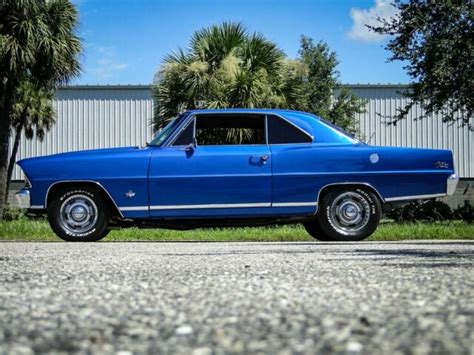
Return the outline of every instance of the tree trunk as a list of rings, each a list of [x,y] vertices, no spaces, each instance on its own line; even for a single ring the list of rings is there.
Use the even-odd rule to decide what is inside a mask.
[[[16,129],[14,143],[9,161],[7,173],[6,185],[5,192],[5,204],[9,203],[8,202],[9,193],[12,175],[16,160],[16,156],[18,151],[21,135],[23,128],[23,124],[20,124]]]
[[[6,184],[9,149],[9,143],[11,124],[11,117],[10,117],[12,106],[13,94],[16,86],[15,85],[16,81],[11,78],[0,84],[0,157],[0,221],[3,221],[3,216]]]
[[[3,220],[3,214],[5,197],[7,174],[8,157],[9,149],[10,125],[11,121],[10,118],[10,114],[8,106],[9,103],[4,102],[4,106],[0,108],[0,221]]]

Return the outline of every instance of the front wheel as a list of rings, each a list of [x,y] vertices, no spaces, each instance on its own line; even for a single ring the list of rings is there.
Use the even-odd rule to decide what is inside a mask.
[[[110,218],[110,214],[108,206],[101,193],[95,189],[87,187],[77,189],[65,189],[57,195],[48,208],[48,219],[51,227],[56,234],[62,239],[66,241],[80,241],[87,242],[100,240],[108,234],[108,222]]]
[[[372,192],[359,188],[343,188],[332,190],[323,196],[317,213],[314,220],[307,222],[305,225],[306,230],[316,239],[324,241],[359,241],[364,239],[371,235],[377,227],[381,216],[381,206],[377,197]]]

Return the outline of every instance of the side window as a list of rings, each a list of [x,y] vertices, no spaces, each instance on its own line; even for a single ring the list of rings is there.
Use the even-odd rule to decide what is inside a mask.
[[[268,143],[271,144],[311,143],[312,141],[311,137],[307,134],[293,125],[284,120],[279,117],[271,115],[268,115]]]
[[[198,145],[255,145],[266,144],[265,139],[265,116],[252,114],[211,114],[207,115],[203,114],[196,117],[196,136]]]
[[[175,146],[183,146],[191,144],[193,140],[194,132],[194,124],[195,120],[193,119],[181,132],[176,139],[172,145]]]

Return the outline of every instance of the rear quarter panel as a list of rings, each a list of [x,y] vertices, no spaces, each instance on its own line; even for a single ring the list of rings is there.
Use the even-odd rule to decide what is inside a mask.
[[[273,197],[274,202],[289,202],[289,200],[304,201],[317,201],[319,191],[327,185],[352,182],[369,184],[377,190],[383,199],[405,196],[413,196],[446,193],[446,180],[448,176],[454,173],[451,151],[441,150],[383,147],[376,147],[363,144],[348,145],[332,144],[301,144],[299,145],[272,145]],[[436,168],[437,161],[448,163],[448,167],[444,169]],[[378,158],[371,161],[371,155]]]

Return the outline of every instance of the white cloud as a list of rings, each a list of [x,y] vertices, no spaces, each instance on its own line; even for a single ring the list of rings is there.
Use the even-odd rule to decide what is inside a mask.
[[[351,8],[350,12],[353,22],[353,26],[351,30],[348,34],[349,37],[354,40],[366,42],[378,42],[383,40],[385,36],[376,33],[367,28],[366,25],[379,25],[377,18],[388,19],[398,13],[398,11],[395,7],[391,5],[392,0],[375,0],[374,6],[368,9]]]
[[[102,46],[94,48],[94,49],[98,58],[94,66],[90,70],[91,73],[96,76],[97,80],[103,80],[115,78],[117,73],[123,71],[128,67],[128,64],[118,62],[116,58],[115,49],[112,47],[107,47]]]

